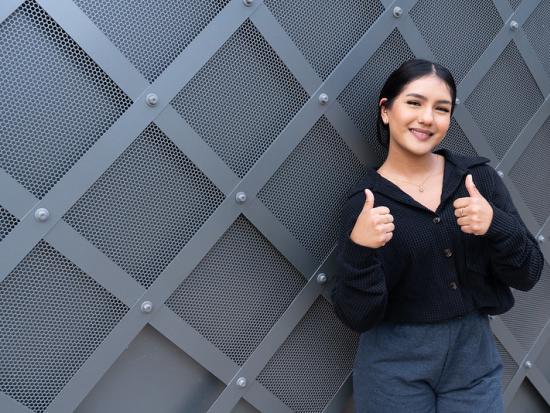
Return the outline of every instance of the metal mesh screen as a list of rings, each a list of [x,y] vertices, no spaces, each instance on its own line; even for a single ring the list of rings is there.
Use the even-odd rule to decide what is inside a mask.
[[[378,95],[388,75],[405,61],[415,57],[398,30],[396,28],[385,40],[364,66],[351,81],[338,97],[339,102],[375,152],[380,163],[382,163],[387,151],[381,147],[376,138],[376,129],[375,125],[378,107]]]
[[[477,153],[459,125],[454,118],[451,118],[450,126],[447,133],[442,141],[435,149],[444,148],[460,153],[467,155],[475,156],[478,155]]]
[[[543,225],[546,220],[550,215],[550,194],[546,191],[541,189],[547,187],[550,180],[550,146],[548,145],[550,133],[550,118],[544,124],[535,136],[527,148],[522,154],[510,172],[510,177],[516,185],[517,188],[539,224]]]
[[[152,83],[168,66],[207,25],[230,0],[204,0],[199,2],[190,0],[157,0],[153,2],[142,1],[135,3],[129,3],[124,0],[75,0],[75,2],[143,74]]]
[[[24,3],[0,25],[0,87],[3,103],[0,107],[0,127],[1,133],[0,166],[36,196],[42,198],[72,166],[102,135],[131,104],[130,100],[84,51],[32,0]]]
[[[239,177],[243,177],[307,100],[309,96],[251,22],[247,20],[231,37],[226,43],[172,101],[173,106],[190,124]]]
[[[468,98],[465,103],[482,132],[497,156],[501,159],[521,130],[539,107],[544,99],[531,73],[522,58],[514,43],[510,42],[476,88]],[[523,80],[518,83],[518,78]],[[513,112],[514,116],[510,116]]]
[[[450,69],[458,83],[478,59],[502,26],[502,20],[492,1],[470,2],[459,2],[452,0],[419,0],[411,10],[410,15],[433,53],[437,61]],[[453,18],[442,18],[442,16],[453,16]]]
[[[365,171],[361,164],[325,117],[321,117],[305,137],[258,194],[258,197],[306,248],[316,258],[320,261],[326,256],[336,241],[339,213],[349,189],[364,175]]]
[[[315,0],[307,0],[299,2],[268,0],[264,0],[268,7],[306,58],[321,77],[326,78],[384,10],[382,4],[377,0],[367,2],[355,0],[347,2],[338,1],[324,2],[319,2]]]
[[[0,285],[0,332],[0,390],[34,411],[43,412],[59,392],[127,312],[127,307],[47,243],[42,240]]]
[[[223,195],[206,177],[155,125],[151,124],[113,164],[67,213],[64,219],[90,241],[144,286],[149,287],[157,277],[202,225],[223,200]]]
[[[505,389],[518,369],[518,365],[517,364],[506,350],[502,344],[498,339],[495,339],[497,349],[500,354],[503,366],[503,377],[502,384],[503,390]]]
[[[357,345],[358,338],[357,334],[347,329],[335,316],[329,304],[322,298],[318,298],[291,334],[275,354],[258,376],[258,381],[271,391],[295,412],[321,412],[334,395],[351,371]]]
[[[0,206],[0,242],[4,239],[19,222],[19,220],[11,214],[7,210]]]
[[[526,34],[534,48],[547,73],[550,75],[550,50],[548,46],[550,43],[550,28],[548,22],[548,16],[550,16],[550,2],[546,1],[541,1],[538,6],[523,25],[523,28]]]
[[[517,340],[525,350],[529,350],[535,341],[542,329],[548,321],[548,317],[547,308],[536,303],[545,303],[550,294],[550,267],[546,262],[540,280],[533,289],[528,292],[516,290],[512,290],[515,300],[515,305],[510,311],[500,316],[505,323],[513,333]]]
[[[522,0],[509,0],[511,6],[515,9],[516,9],[519,4],[520,4]]]
[[[300,274],[244,217],[240,216],[167,301],[166,305],[200,332],[235,362],[242,365],[258,345],[305,284],[305,280]]]

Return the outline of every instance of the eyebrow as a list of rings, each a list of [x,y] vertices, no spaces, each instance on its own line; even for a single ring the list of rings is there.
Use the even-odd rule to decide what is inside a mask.
[[[425,96],[418,94],[414,93],[410,93],[405,96],[410,96],[418,98],[422,100],[428,100]],[[435,103],[439,104],[442,103],[448,104],[452,104],[451,101],[447,100],[439,100]]]

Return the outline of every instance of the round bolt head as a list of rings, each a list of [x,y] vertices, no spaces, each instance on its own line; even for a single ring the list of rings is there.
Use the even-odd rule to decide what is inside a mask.
[[[153,305],[151,301],[144,301],[141,305],[141,311],[144,313],[149,313],[152,311],[153,307]]]
[[[245,192],[238,192],[236,195],[236,201],[239,203],[244,203],[246,201],[247,197]]]
[[[494,318],[494,316],[492,315],[488,315],[488,318],[491,320],[495,319]]]
[[[532,368],[533,366],[532,362],[528,360],[528,361],[525,362],[525,366],[528,368]]]
[[[249,7],[253,4],[253,0],[243,0],[244,5],[248,7]]]
[[[34,216],[37,221],[43,222],[47,220],[49,220],[48,219],[50,215],[49,211],[45,208],[38,208],[35,212]]]
[[[458,105],[461,103],[460,99],[457,97],[455,100],[455,104]]]
[[[505,176],[504,175],[503,171],[499,170],[498,169],[497,174],[501,177]]]
[[[545,241],[545,238],[542,234],[538,236],[537,239],[538,241],[542,243],[543,242]]]
[[[401,7],[397,6],[393,8],[393,16],[397,18],[398,18],[402,15],[403,11]]]
[[[516,31],[519,27],[519,25],[517,21],[513,20],[510,23],[510,28],[512,31]]]
[[[149,93],[146,97],[146,104],[152,107],[157,105],[158,101],[159,100],[157,95],[153,93]]]
[[[325,93],[321,93],[319,96],[319,103],[322,105],[326,105],[324,104],[328,103],[329,99],[328,95]]]
[[[326,283],[328,278],[327,278],[326,274],[322,273],[319,273],[316,278],[317,283],[322,284]]]
[[[236,381],[237,386],[245,388],[247,384],[247,381],[245,377],[239,377]]]

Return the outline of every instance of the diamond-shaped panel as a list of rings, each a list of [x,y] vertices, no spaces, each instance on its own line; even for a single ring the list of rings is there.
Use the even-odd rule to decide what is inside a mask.
[[[515,300],[515,305],[511,310],[500,316],[503,321],[514,335],[516,339],[526,351],[530,349],[542,329],[548,321],[548,308],[546,304],[550,295],[550,266],[545,262],[542,274],[539,282],[528,292],[521,291],[512,289]]]
[[[328,120],[323,115],[258,194],[258,197],[289,230],[310,253],[320,261],[329,253],[337,238],[339,213],[349,189],[365,174],[365,170]]]
[[[0,166],[4,169],[37,197],[42,198],[120,116],[130,106],[131,101],[88,55],[34,1],[28,0],[0,25],[0,89],[2,93],[2,103],[0,107]]]
[[[370,58],[365,65],[356,75],[339,96],[338,100],[346,112],[351,118],[377,156],[379,165],[385,158],[387,151],[378,142],[376,136],[376,123],[378,107],[378,96],[387,77],[405,61],[415,57],[396,28]]]
[[[167,301],[166,305],[203,335],[229,357],[238,364],[243,364],[283,313],[305,284],[305,280],[300,274],[269,242],[245,217],[239,217]]]
[[[524,24],[523,28],[529,40],[533,46],[548,75],[550,75],[550,49],[548,46],[550,43],[550,24],[548,23],[550,19],[550,2],[546,1],[541,1],[537,7],[532,13]]]
[[[499,352],[503,365],[503,380],[502,387],[504,391],[507,386],[518,369],[518,366],[511,356],[499,340],[495,336],[495,341],[497,349]]]
[[[64,219],[85,237],[145,287],[149,287],[157,277],[198,230],[224,199],[223,195],[211,182],[155,125],[151,124],[141,134],[66,214]]]
[[[447,67],[452,73],[458,83],[478,59],[502,27],[503,22],[493,2],[489,1],[472,1],[460,2],[452,0],[419,0],[410,11],[410,15],[435,57],[437,62]]]
[[[525,125],[542,103],[543,97],[532,75],[523,60],[514,42],[510,42],[487,73],[467,99],[465,103],[470,112],[498,158],[502,158]]]
[[[239,177],[243,177],[308,99],[308,95],[284,64],[250,21],[247,20],[218,51],[172,101],[174,107],[228,165]]]
[[[280,399],[296,413],[320,413],[336,393],[351,372],[358,340],[358,335],[347,328],[336,318],[330,306],[323,297],[319,297],[304,317],[258,376],[257,380]]]
[[[268,7],[297,46],[321,77],[326,78],[349,51],[382,13],[385,9],[378,0],[364,1],[328,1],[304,0],[300,2],[269,0],[264,0]]]
[[[75,0],[75,2],[140,71],[150,82],[154,81],[207,25],[230,0],[163,0],[131,2],[124,0]]]
[[[447,133],[443,140],[441,142],[434,150],[441,148],[445,148],[455,152],[467,155],[474,156],[478,155],[476,151],[470,142],[460,126],[453,117],[451,119],[451,123]]]
[[[42,240],[0,285],[0,350],[0,390],[35,412],[43,412],[60,391],[127,312],[128,308],[120,301],[48,244]]]
[[[538,223],[542,226],[550,215],[550,195],[548,191],[541,191],[541,188],[545,188],[550,180],[550,147],[549,143],[550,129],[550,117],[543,125],[510,171],[510,177],[521,194],[523,199],[533,214]]]

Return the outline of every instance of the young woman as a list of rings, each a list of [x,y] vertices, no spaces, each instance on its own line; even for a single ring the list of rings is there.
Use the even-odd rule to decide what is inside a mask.
[[[332,295],[336,313],[343,322],[361,334],[353,371],[354,399],[357,412],[376,413],[431,413],[482,413],[503,412],[501,388],[503,366],[489,325],[488,314],[502,314],[515,304],[509,287],[526,291],[538,282],[543,266],[543,257],[536,241],[522,222],[501,179],[484,157],[463,156],[445,149],[433,150],[443,139],[449,127],[456,97],[455,83],[449,71],[440,65],[424,60],[416,59],[405,63],[389,76],[379,96],[378,140],[389,149],[385,162],[377,168],[368,168],[365,179],[351,191],[342,213],[342,229],[337,252],[339,272]]]

